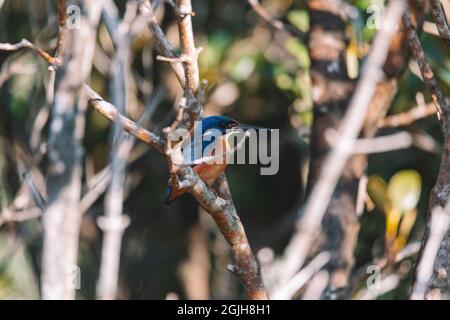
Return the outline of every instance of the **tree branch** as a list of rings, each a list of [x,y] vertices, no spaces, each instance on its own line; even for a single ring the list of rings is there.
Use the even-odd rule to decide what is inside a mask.
[[[192,25],[192,17],[194,14],[192,9],[191,0],[176,0],[175,8],[175,12],[177,16],[179,35],[182,54],[186,58],[183,64],[185,73],[186,83],[185,90],[189,90],[190,95],[197,95],[199,88],[199,73],[197,61],[198,52],[194,40]]]
[[[408,43],[418,63],[423,79],[431,94],[433,101],[436,105],[444,137],[440,167],[436,183],[432,190],[430,197],[427,221],[433,220],[434,207],[445,207],[450,200],[450,174],[450,134],[449,130],[450,126],[450,111],[446,100],[436,80],[430,67],[427,62],[425,54],[411,20],[407,11],[401,18],[406,30],[408,39]],[[443,240],[440,245],[438,256],[434,264],[434,269],[430,281],[428,282],[426,292],[436,289],[439,295],[447,296],[449,294],[450,268],[450,261],[449,257],[450,247],[450,232],[446,232]],[[420,257],[425,253],[424,249],[430,232],[430,223],[428,223],[422,243],[422,247],[418,257]],[[440,272],[440,270],[445,270],[445,272]]]
[[[444,132],[444,136],[446,136],[449,129],[450,119],[450,111],[444,95],[439,86],[430,67],[427,62],[425,54],[414,26],[407,11],[402,17],[402,21],[406,31],[409,46],[418,63],[423,79],[430,92],[433,101],[436,106],[440,120],[442,124],[442,128]]]
[[[436,107],[434,103],[430,103],[426,105],[419,105],[408,110],[404,112],[392,115],[379,119],[378,126],[380,128],[393,128],[401,126],[405,126],[409,125],[418,120],[436,114]]]
[[[142,15],[147,18],[147,22],[150,29],[156,41],[158,48],[163,54],[164,56],[172,59],[177,58],[175,54],[172,46],[164,34],[156,19],[152,6],[149,0],[141,0],[139,5],[139,9]],[[179,61],[172,61],[171,65],[182,87],[184,87],[186,82],[183,66]]]
[[[87,80],[90,74],[95,46],[95,38],[102,5],[101,1],[90,1],[80,2],[76,4],[83,7],[80,24],[80,30],[66,30],[67,41],[61,53],[63,64],[56,70],[55,96],[52,108],[52,120],[50,126],[48,143],[49,169],[47,180],[48,204],[42,218],[44,229],[44,240],[42,258],[42,269],[41,286],[43,299],[74,299],[77,275],[72,274],[77,263],[81,217],[79,210],[81,191],[82,169],[81,159],[83,154],[82,139],[84,134],[86,101],[81,95],[83,83]]]
[[[14,44],[8,43],[0,43],[0,50],[7,51],[17,51],[23,48],[28,48],[32,50],[42,58],[48,62],[51,66],[56,66],[57,64],[57,60],[46,52],[37,47],[32,43],[25,39],[23,39],[19,42]]]
[[[449,52],[450,52],[450,29],[447,23],[447,22],[443,9],[439,0],[429,0],[429,3],[431,8],[431,12],[436,25],[438,31]]]
[[[428,284],[433,274],[433,269],[434,263],[443,239],[450,227],[450,202],[443,208],[438,206],[433,209],[430,226],[430,233],[425,245],[417,270],[417,278],[412,292],[411,299],[417,300],[421,300],[425,299],[428,288]]]
[[[301,40],[305,40],[306,34],[298,29],[294,26],[290,24],[286,24],[279,20],[275,18],[262,6],[258,0],[246,0],[251,7],[254,12],[264,21],[274,28],[274,29],[286,32],[295,37]]]
[[[161,153],[164,153],[164,143],[161,137],[145,129],[126,117],[122,115],[118,114],[116,107],[111,104],[107,102],[87,85],[85,83],[84,88],[88,98],[88,105],[92,107],[109,120],[114,121],[119,117],[120,124],[124,130],[135,137],[139,140],[144,142]]]

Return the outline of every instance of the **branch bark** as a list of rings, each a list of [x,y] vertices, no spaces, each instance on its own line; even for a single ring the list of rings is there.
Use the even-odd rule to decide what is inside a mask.
[[[427,227],[422,244],[422,248],[419,257],[419,261],[424,253],[424,247],[429,235],[431,222],[434,208],[439,207],[444,208],[450,200],[450,134],[449,130],[450,126],[450,110],[446,100],[438,84],[430,67],[427,62],[426,57],[408,11],[402,17],[402,21],[407,33],[408,39],[408,43],[421,71],[422,77],[431,94],[433,101],[436,105],[444,137],[440,167],[436,183],[431,193],[429,203],[429,211]],[[437,258],[434,264],[433,273],[427,287],[426,294],[433,292],[434,297],[445,297],[449,295],[450,270],[450,231],[447,231],[441,244],[438,253]]]
[[[431,12],[440,36],[447,48],[450,53],[450,29],[448,24],[441,4],[439,0],[429,0],[429,3],[431,8]]]
[[[173,47],[172,46],[164,34],[164,33],[158,23],[156,18],[154,14],[153,8],[149,0],[143,0],[139,5],[139,9],[142,15],[147,18],[147,22],[150,30],[154,37],[159,50],[168,58],[176,58]],[[184,87],[186,81],[183,67],[181,63],[175,60],[171,65],[182,87]]]
[[[187,95],[197,95],[199,88],[199,72],[197,60],[198,51],[195,45],[192,26],[192,16],[194,15],[191,3],[191,0],[176,0],[175,8],[175,12],[177,16],[180,42],[181,48],[185,61],[183,64],[186,82],[185,89]]]
[[[78,242],[81,217],[79,210],[81,187],[82,164],[81,160],[83,152],[81,141],[83,136],[86,100],[80,95],[83,83],[87,80],[91,69],[96,33],[96,26],[99,20],[101,7],[101,1],[70,2],[83,7],[85,13],[81,17],[81,30],[67,30],[65,44],[61,53],[63,63],[56,73],[56,87],[50,127],[48,148],[49,160],[49,173],[47,181],[47,188],[49,196],[48,205],[43,215],[44,237],[42,264],[42,299],[74,299],[78,276],[77,269]]]
[[[129,154],[128,146],[124,142],[127,137],[118,122],[114,122],[110,132],[111,149],[110,158],[111,178],[105,199],[105,215],[98,218],[97,224],[104,233],[103,240],[99,279],[97,289],[97,298],[103,300],[111,300],[117,297],[122,236],[130,221],[129,216],[123,213],[124,190],[126,161]],[[113,103],[117,106],[119,114],[126,114],[127,109],[127,90],[128,86],[130,46],[131,38],[130,31],[132,22],[136,14],[137,8],[135,2],[127,2],[123,20],[119,21],[117,14],[118,10],[112,1],[103,7],[104,14],[109,16],[107,24],[116,47],[116,51],[111,64],[111,91]]]
[[[88,105],[92,107],[106,118],[112,121],[116,121],[118,120],[123,130],[134,136],[139,140],[144,142],[162,154],[164,153],[164,143],[161,137],[145,129],[126,117],[122,115],[117,112],[117,108],[103,99],[99,94],[92,90],[89,86],[85,84],[84,87],[88,101]]]
[[[432,212],[430,227],[430,234],[424,247],[422,256],[419,262],[417,270],[417,279],[410,299],[419,300],[424,300],[429,289],[428,284],[433,274],[435,261],[440,258],[438,256],[439,249],[446,234],[450,227],[450,201],[445,208],[439,207],[435,207]],[[437,292],[437,298],[448,299],[448,292],[445,292],[445,296],[441,296],[441,292]]]

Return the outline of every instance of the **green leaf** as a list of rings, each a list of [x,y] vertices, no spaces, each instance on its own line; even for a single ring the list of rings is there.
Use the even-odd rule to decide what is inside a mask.
[[[309,16],[306,10],[292,10],[288,13],[287,18],[289,22],[290,22],[300,30],[304,32],[307,32],[309,28]]]

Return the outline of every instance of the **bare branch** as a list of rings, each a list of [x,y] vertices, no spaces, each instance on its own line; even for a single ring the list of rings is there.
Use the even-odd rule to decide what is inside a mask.
[[[425,299],[428,288],[428,282],[432,276],[434,263],[443,239],[450,227],[450,201],[445,208],[439,207],[434,208],[431,215],[430,233],[425,246],[421,259],[420,259],[417,271],[417,279],[410,298],[415,300],[419,299],[421,300]]]
[[[110,129],[111,150],[110,155],[111,180],[105,198],[105,213],[97,219],[97,223],[103,233],[101,263],[97,291],[97,298],[103,300],[111,300],[116,298],[118,289],[121,245],[123,233],[130,223],[130,217],[123,213],[123,206],[125,189],[126,163],[130,149],[129,145],[124,143],[127,139],[126,134],[122,131],[120,123],[116,121]],[[131,1],[127,2],[123,20],[119,21],[117,14],[118,10],[111,0],[108,6],[103,7],[104,12],[109,14],[109,29],[117,49],[111,64],[111,76],[110,89],[113,103],[117,106],[119,114],[126,114],[127,110],[128,93],[127,89],[129,86],[128,79],[130,63],[130,45],[131,39],[130,34],[131,24],[135,17],[137,9],[137,4]]]
[[[305,291],[305,292],[302,297],[303,300],[317,300],[321,299],[323,292],[325,291],[328,284],[329,278],[330,277],[328,272],[324,270],[323,270],[315,274],[309,282],[308,286]]]
[[[285,285],[274,293],[272,298],[276,300],[288,300],[292,298],[296,293],[300,289],[330,260],[330,252],[322,252],[315,257],[306,267],[301,270]]]
[[[22,222],[38,218],[41,216],[42,211],[40,208],[34,207],[36,208],[30,208],[18,211],[14,211],[8,208],[3,208],[2,210],[2,214],[0,214],[0,225],[1,227],[4,223],[11,222]]]
[[[439,0],[429,0],[429,3],[431,8],[431,12],[436,25],[438,31],[449,52],[450,52],[450,29],[447,23],[447,22],[443,9]]]
[[[184,71],[185,71],[186,85],[185,90],[189,90],[190,95],[194,96],[198,93],[199,87],[199,71],[197,61],[198,51],[195,45],[192,24],[192,17],[193,13],[192,9],[191,0],[176,0],[175,8],[175,12],[177,16],[179,34],[181,49],[183,56],[188,57],[183,63]]]
[[[286,24],[281,21],[276,19],[262,6],[258,0],[247,0],[252,9],[258,16],[275,29],[289,33],[291,35],[300,39],[305,39],[305,34],[294,26],[290,24]]]
[[[439,154],[441,150],[436,142],[429,136],[423,133],[409,132],[404,131],[384,136],[380,136],[372,138],[363,138],[356,140],[353,152],[356,154],[365,154],[380,153],[409,148],[413,146],[428,152],[436,154]]]
[[[84,133],[86,102],[82,95],[82,86],[91,73],[92,62],[95,46],[95,38],[102,5],[101,1],[86,1],[79,4],[83,6],[80,24],[80,30],[67,30],[66,35],[67,39],[61,53],[63,62],[56,71],[55,92],[55,97],[52,107],[52,120],[50,126],[48,143],[49,167],[47,182],[48,204],[42,218],[44,230],[44,242],[43,246],[41,287],[43,299],[75,299],[75,286],[68,285],[68,273],[77,263],[81,216],[79,212],[79,207],[81,192],[82,166],[82,157],[83,153],[82,140]]]
[[[449,122],[450,111],[444,95],[441,90],[434,76],[433,72],[427,62],[425,54],[414,26],[408,12],[405,12],[402,17],[402,21],[407,33],[408,44],[417,61],[424,81],[430,91],[433,101],[437,108],[439,117],[442,123],[442,127],[445,137],[449,129],[450,121]]]
[[[423,118],[428,117],[436,113],[436,107],[434,103],[430,103],[423,106],[421,105],[414,107],[407,111],[389,116],[380,119],[378,125],[379,128],[390,128],[409,125],[418,120]]]
[[[7,51],[17,51],[23,48],[28,48],[32,50],[41,57],[48,62],[51,66],[55,66],[56,67],[58,63],[57,60],[46,52],[42,50],[37,47],[32,43],[25,39],[23,39],[19,42],[14,44],[8,43],[0,43],[0,50]]]
[[[30,193],[33,199],[36,204],[41,210],[45,210],[47,203],[46,199],[44,197],[35,184],[32,179],[31,171],[28,171],[23,174],[24,181],[26,182],[30,191]]]
[[[147,130],[138,125],[131,120],[119,114],[119,116],[116,107],[111,104],[107,102],[87,85],[85,83],[84,88],[88,98],[88,104],[109,120],[115,121],[118,115],[121,126],[123,129],[135,137],[139,140],[144,142],[156,149],[159,153],[164,153],[164,143],[162,138]]]
[[[109,165],[89,179],[87,185],[87,189],[81,198],[80,209],[81,214],[84,214],[107,188],[110,182],[111,176],[111,166]],[[148,105],[145,110],[139,118],[136,125],[139,126],[147,120],[154,112],[165,95],[163,89],[159,86],[153,93],[150,98]],[[134,144],[136,137],[129,134],[128,139],[124,139],[120,148],[126,149],[122,152],[126,154],[130,154]],[[131,164],[139,158],[138,156],[133,158],[127,157],[127,165]]]
[[[260,273],[259,266],[253,254],[247,239],[244,228],[238,216],[232,200],[227,200],[219,196],[206,185],[193,171],[190,167],[179,169],[179,174],[180,178],[188,192],[194,196],[202,208],[206,210],[212,217],[216,223],[220,231],[230,246],[232,256],[234,264],[233,271],[240,279],[247,293],[249,299],[263,300],[268,299]]]
[[[147,22],[150,29],[155,39],[159,49],[165,57],[172,58],[176,58],[173,47],[165,36],[155,17],[151,3],[147,0],[142,0],[139,5],[139,9],[142,15],[147,18]],[[171,65],[182,87],[184,87],[186,82],[185,78],[185,74],[183,68],[183,66],[180,62],[176,61],[170,64]]]

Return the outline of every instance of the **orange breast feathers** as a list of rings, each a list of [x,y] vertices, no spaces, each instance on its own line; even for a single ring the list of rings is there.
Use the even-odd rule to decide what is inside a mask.
[[[221,176],[225,169],[232,155],[227,153],[230,151],[231,147],[228,141],[229,135],[223,135],[219,137],[217,144],[216,142],[213,149],[212,149],[210,154],[206,154],[205,157],[213,157],[215,158],[200,164],[193,166],[194,171],[208,186],[212,186],[216,179]]]
[[[220,177],[225,170],[228,163],[233,153],[228,153],[231,149],[228,139],[229,135],[221,136],[209,155],[204,155],[205,157],[214,156],[218,156],[206,162],[192,166],[193,170],[210,188],[216,180],[216,179]],[[170,190],[165,203],[170,203],[178,197],[186,192],[185,190],[175,189],[169,188]]]

